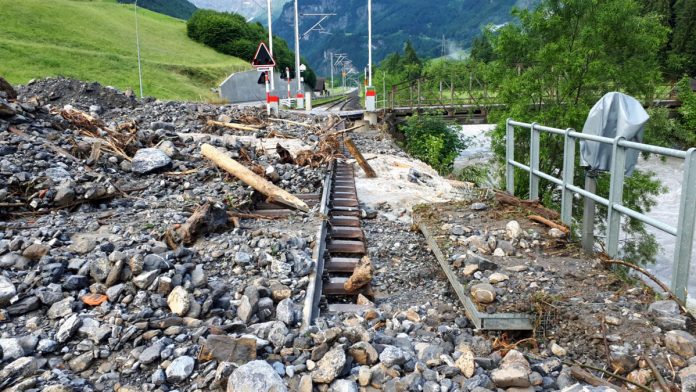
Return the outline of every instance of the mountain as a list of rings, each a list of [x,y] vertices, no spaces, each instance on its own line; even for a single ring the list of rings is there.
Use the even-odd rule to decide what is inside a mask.
[[[186,20],[196,11],[197,7],[193,4],[186,0],[138,0],[138,6],[156,12],[171,16],[177,18]],[[136,0],[118,0],[119,3],[132,4]]]
[[[198,8],[209,9],[220,11],[237,13],[243,16],[248,20],[257,20],[265,25],[267,17],[267,4],[266,0],[191,0]],[[282,11],[284,4],[291,0],[272,0],[272,13],[274,17],[278,17]]]
[[[456,52],[469,47],[472,39],[488,24],[502,24],[511,20],[510,11],[513,6],[528,7],[537,4],[539,0],[451,0],[430,2],[419,0],[373,0],[373,60],[377,63],[391,52],[402,50],[406,40],[411,40],[419,55],[427,57],[437,57],[443,55],[443,45],[445,54]],[[345,53],[360,70],[367,64],[367,0],[303,0],[299,5],[299,13],[336,13],[323,23],[327,33],[312,32],[300,42],[301,52],[320,73],[328,73],[328,52]],[[292,2],[285,4],[281,16],[274,22],[274,33],[280,35],[290,43],[294,43],[294,11]],[[301,35],[318,21],[318,17],[306,16],[301,18],[300,29]]]
[[[64,76],[114,86],[122,90],[131,89],[138,91],[138,68],[133,5],[118,4],[114,1],[36,0],[0,0],[2,19],[0,26],[0,74],[14,84],[23,84],[32,79],[53,76]],[[145,95],[166,99],[191,100],[216,99],[211,91],[232,72],[249,68],[248,62],[219,53],[188,38],[185,21],[143,9],[138,11],[144,87]]]

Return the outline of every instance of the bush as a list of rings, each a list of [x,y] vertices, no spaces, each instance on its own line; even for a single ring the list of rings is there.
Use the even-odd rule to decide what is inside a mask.
[[[452,128],[438,116],[424,115],[413,115],[407,119],[406,124],[402,129],[405,137],[405,148],[408,153],[430,165],[441,174],[447,174],[451,172],[454,160],[458,155],[459,151],[465,148],[465,144],[460,138],[457,132]]]

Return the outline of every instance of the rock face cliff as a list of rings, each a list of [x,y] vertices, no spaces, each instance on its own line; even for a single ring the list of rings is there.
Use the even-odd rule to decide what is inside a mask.
[[[526,7],[536,4],[537,0],[453,0],[434,2],[418,0],[373,0],[373,59],[378,62],[390,53],[402,49],[406,40],[411,40],[420,55],[434,57],[468,48],[472,39],[488,24],[502,24],[511,20],[510,11],[513,6]],[[328,51],[346,53],[356,66],[362,68],[367,62],[367,0],[304,0],[299,3],[299,14],[324,13],[336,13],[323,23],[324,32],[312,32],[301,40],[301,53],[320,72],[328,72]],[[294,42],[294,18],[293,1],[285,3],[281,16],[274,22],[274,32],[290,42]],[[300,25],[300,35],[320,20],[318,16],[303,16]]]

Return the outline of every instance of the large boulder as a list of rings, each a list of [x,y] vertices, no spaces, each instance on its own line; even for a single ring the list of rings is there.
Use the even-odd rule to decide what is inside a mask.
[[[159,149],[155,148],[145,148],[137,151],[131,162],[133,172],[141,174],[145,174],[170,165],[171,159],[166,153]]]

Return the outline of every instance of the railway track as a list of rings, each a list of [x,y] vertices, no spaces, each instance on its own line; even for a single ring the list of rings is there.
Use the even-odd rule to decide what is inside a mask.
[[[332,163],[332,168],[325,178],[320,210],[323,217],[317,236],[317,244],[314,250],[313,258],[316,263],[315,272],[311,274],[304,306],[303,323],[305,327],[310,326],[321,313],[361,312],[371,306],[357,304],[358,294],[370,296],[371,289],[369,285],[356,292],[348,292],[344,286],[363,256],[368,253],[364,233],[361,227],[359,203],[355,183],[355,175],[353,166],[344,160],[339,160]]]
[[[353,95],[349,95],[338,100],[321,105],[316,106],[317,108],[321,108],[327,111],[335,111],[354,110],[360,108],[360,100],[358,96]]]

